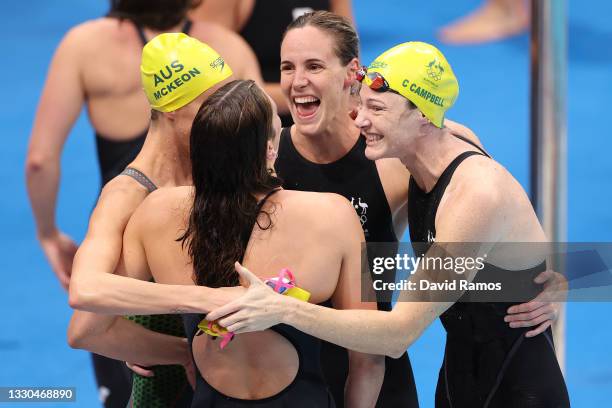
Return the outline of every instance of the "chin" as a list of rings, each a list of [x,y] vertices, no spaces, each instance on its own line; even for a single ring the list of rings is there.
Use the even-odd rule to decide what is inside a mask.
[[[385,151],[379,147],[381,146],[370,147],[372,146],[366,146],[365,153],[366,158],[373,161],[385,158],[384,152]]]
[[[296,130],[301,134],[305,136],[315,136],[321,133],[321,127],[319,121],[314,122],[304,123],[295,122]]]

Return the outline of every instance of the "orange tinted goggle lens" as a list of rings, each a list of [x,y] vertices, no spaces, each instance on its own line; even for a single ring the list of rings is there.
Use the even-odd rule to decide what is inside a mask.
[[[362,82],[367,75],[371,82],[368,86],[373,90],[379,92],[384,92],[390,90],[387,82],[382,75],[376,72],[370,73],[367,72],[367,68],[364,66],[356,72],[356,80]]]

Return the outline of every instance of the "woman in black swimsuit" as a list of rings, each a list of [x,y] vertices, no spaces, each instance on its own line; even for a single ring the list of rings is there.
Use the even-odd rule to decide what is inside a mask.
[[[360,243],[363,238],[360,223],[348,201],[338,195],[282,190],[280,181],[271,170],[280,132],[280,121],[267,95],[251,81],[234,81],[221,88],[205,101],[195,119],[190,139],[193,186],[162,189],[152,192],[130,219],[124,237],[124,259],[126,273],[133,278],[150,279],[162,284],[195,284],[213,287],[235,286],[240,282],[234,268],[235,260],[241,260],[264,278],[274,278],[285,268],[296,271],[294,282],[302,289],[311,293],[310,302],[319,303],[331,300],[333,307],[375,309],[375,304],[361,303],[359,286]],[[193,407],[242,407],[250,406],[295,408],[334,407],[334,402],[321,373],[319,354],[319,340],[281,324],[261,333],[236,336],[229,344],[200,333],[198,325],[205,316],[189,314],[183,317],[197,372]],[[383,357],[350,352],[350,369],[346,385],[346,399],[351,407],[372,407],[377,399],[384,372]]]
[[[512,175],[478,146],[454,135],[444,125],[444,115],[458,95],[458,83],[446,58],[434,47],[426,43],[411,42],[398,45],[382,54],[367,68],[361,69],[356,77],[364,82],[360,92],[361,103],[356,121],[366,141],[365,155],[371,160],[398,157],[411,173],[408,201],[408,216],[411,239],[420,264],[410,281],[418,289],[405,288],[391,312],[338,311],[293,301],[275,294],[246,272],[250,287],[246,296],[206,316],[229,330],[244,333],[281,323],[291,325],[307,333],[350,349],[399,357],[436,318],[440,318],[447,332],[445,356],[440,372],[435,405],[441,408],[537,408],[569,408],[569,397],[555,354],[550,328],[540,327],[538,336],[524,328],[516,329],[503,318],[510,306],[532,298],[544,289],[533,280],[546,269],[546,237],[525,192]],[[500,288],[486,292],[467,287],[466,282],[473,284],[500,284]],[[548,307],[537,317],[542,321],[549,320],[553,309]],[[436,290],[417,290],[432,281],[440,286]],[[455,284],[459,290],[441,291],[444,285]],[[453,261],[464,262],[465,269],[453,269]],[[443,268],[440,260],[452,262]]]
[[[78,245],[55,225],[55,210],[61,170],[60,160],[65,142],[84,105],[95,134],[98,162],[102,186],[119,174],[136,156],[142,147],[150,119],[150,106],[142,90],[139,67],[142,48],[155,34],[163,32],[184,32],[213,45],[225,57],[226,52],[240,54],[240,58],[226,57],[238,77],[259,80],[260,75],[257,62],[247,44],[227,29],[200,22],[191,22],[186,16],[188,11],[200,1],[191,0],[112,0],[108,16],[82,23],[68,32],[58,47],[51,63],[33,126],[26,166],[28,191],[36,221],[38,238],[52,269],[64,288],[68,287],[72,262]],[[123,363],[92,353],[94,369],[100,397],[106,407],[125,407],[130,395],[131,373]],[[147,319],[148,327],[156,330],[166,325]],[[176,319],[179,324],[168,330],[174,333],[180,328],[180,319]]]

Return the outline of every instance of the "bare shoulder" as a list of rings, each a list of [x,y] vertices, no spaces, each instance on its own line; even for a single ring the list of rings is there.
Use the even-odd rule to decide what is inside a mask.
[[[91,47],[93,41],[93,44],[104,42],[108,42],[108,37],[111,36],[116,35],[120,28],[120,24],[117,19],[105,18],[97,18],[99,19],[89,20],[75,26],[70,29],[65,36],[64,40],[78,46],[87,47],[87,46]]]
[[[521,185],[514,177],[504,166],[492,159],[484,156],[472,156],[461,164],[456,171],[457,177],[452,177],[456,182],[454,187],[458,196],[463,197],[469,197],[471,201],[481,206],[491,205],[492,206],[497,206],[500,210],[504,208],[512,208],[517,206],[530,205],[525,191]]]
[[[217,49],[232,53],[232,47],[239,46],[246,44],[245,40],[237,33],[220,24],[213,22],[206,21],[208,22],[195,21],[193,25],[191,33],[193,36]]]
[[[309,225],[309,229],[316,229],[320,232],[325,231],[334,231],[341,227],[350,227],[352,224],[360,226],[354,209],[350,202],[344,197],[338,194],[284,190],[285,196],[282,203],[283,208],[294,214],[299,214],[301,222]]]
[[[479,146],[479,147],[484,148],[482,143],[477,135],[471,129],[464,125],[453,121],[449,119],[445,119],[444,124],[453,134],[462,136],[473,142]]]
[[[473,190],[499,191],[504,189],[504,184],[510,181],[512,177],[510,173],[500,164],[494,160],[485,156],[480,155],[476,155],[468,158],[461,163],[457,169],[453,177],[453,181],[457,181],[456,185],[466,188],[473,186]]]
[[[128,209],[132,207],[132,203],[139,205],[144,199],[146,197],[147,191],[142,185],[130,177],[122,176],[117,176],[108,182],[103,188],[99,197],[97,208],[101,205],[107,205],[118,208],[122,207]]]
[[[90,219],[88,234],[109,231],[123,231],[133,213],[145,198],[147,193],[146,189],[131,178],[120,176],[122,177],[116,177],[107,183],[102,190],[95,208]]]
[[[134,216],[137,216],[148,224],[151,229],[159,228],[184,221],[191,209],[193,188],[189,186],[182,186],[178,187],[172,187],[160,188],[150,193],[138,208]]]

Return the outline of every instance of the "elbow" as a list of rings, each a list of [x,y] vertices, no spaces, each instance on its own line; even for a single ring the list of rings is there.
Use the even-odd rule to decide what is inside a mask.
[[[398,359],[402,357],[409,347],[418,337],[422,331],[421,329],[415,328],[409,314],[401,311],[396,306],[389,314],[388,328],[389,327],[388,337],[390,340],[387,344],[385,355],[394,359]]]
[[[385,354],[389,357],[394,359],[398,359],[403,356],[407,349],[407,347],[402,346],[400,347],[396,347],[392,350],[390,350]]]
[[[37,175],[43,172],[46,166],[51,160],[52,158],[46,154],[37,150],[31,149],[28,153],[26,158],[25,167],[26,177],[29,178]]]
[[[83,310],[84,303],[82,293],[80,293],[78,286],[72,281],[69,287],[69,295],[68,302],[70,307],[75,310]]]
[[[67,341],[69,346],[74,349],[85,349],[93,352],[97,352],[100,345],[108,341],[106,335],[111,329],[116,321],[116,317],[111,320],[103,319],[94,314],[80,312],[76,311],[73,315],[67,331]]]
[[[77,282],[73,274],[70,282],[69,291],[69,297],[68,302],[70,307],[75,310],[88,311],[93,311],[96,301],[95,290],[90,290],[89,285],[85,282]]]
[[[86,349],[88,344],[89,337],[86,329],[83,325],[78,323],[79,319],[74,315],[67,330],[67,341],[69,346],[74,349]]]
[[[397,335],[396,338],[397,340],[392,343],[388,349],[385,354],[389,357],[394,359],[398,359],[402,357],[406,352],[408,348],[411,344],[413,340],[412,340],[411,336],[403,335]]]
[[[69,346],[74,349],[84,349],[85,347],[85,336],[81,333],[71,327],[70,327],[67,333],[67,341]]]

